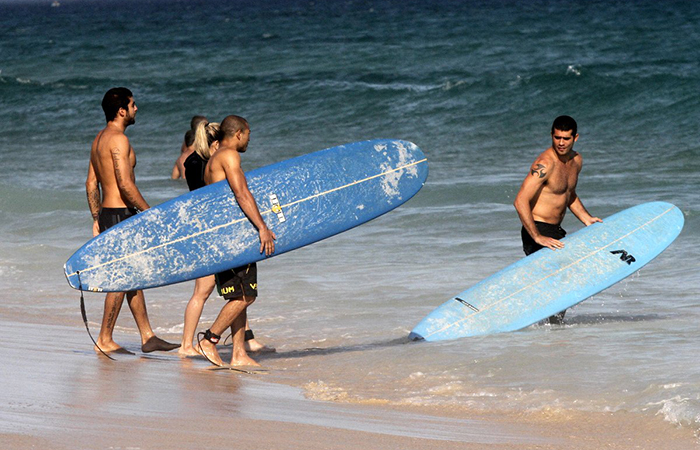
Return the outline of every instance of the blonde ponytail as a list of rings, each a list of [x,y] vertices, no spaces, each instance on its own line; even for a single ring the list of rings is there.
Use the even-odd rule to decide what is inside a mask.
[[[195,137],[193,145],[194,151],[202,158],[206,160],[210,159],[211,153],[210,148],[213,142],[220,139],[220,127],[218,123],[208,123],[204,121],[198,124],[195,129]]]

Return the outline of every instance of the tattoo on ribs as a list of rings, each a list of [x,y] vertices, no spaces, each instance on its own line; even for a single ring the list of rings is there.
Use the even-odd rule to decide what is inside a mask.
[[[531,170],[531,174],[534,176],[539,176],[539,178],[543,178],[546,176],[545,167],[543,164],[535,164]]]

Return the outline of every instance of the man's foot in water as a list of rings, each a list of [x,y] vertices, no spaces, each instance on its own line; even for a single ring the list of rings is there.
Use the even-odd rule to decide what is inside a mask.
[[[98,355],[103,353],[108,354],[122,354],[133,355],[134,353],[127,350],[112,341],[112,344],[99,344],[94,346],[94,350]]]
[[[156,336],[152,336],[147,342],[143,344],[141,349],[145,353],[149,353],[155,351],[169,351],[174,349],[180,347],[180,344],[175,344],[167,342],[161,339]]]
[[[202,355],[197,349],[197,348],[190,345],[189,347],[187,346],[181,345],[181,346],[178,350],[178,356],[182,357],[183,358],[189,357],[202,356]]]
[[[231,363],[230,364],[235,367],[238,366],[247,366],[260,367],[260,364],[251,358],[246,354],[240,354],[238,355],[232,355]]]
[[[272,353],[277,351],[274,347],[267,346],[259,342],[255,339],[252,339],[245,341],[245,349],[247,352],[260,353]]]

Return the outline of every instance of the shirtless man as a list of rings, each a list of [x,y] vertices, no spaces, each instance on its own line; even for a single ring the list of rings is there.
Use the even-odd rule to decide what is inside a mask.
[[[107,123],[106,127],[98,133],[92,144],[86,187],[87,199],[93,219],[93,236],[149,207],[136,185],[133,169],[136,164],[135,153],[124,133],[127,127],[134,123],[137,110],[132,94],[127,88],[112,88],[103,97],[102,105]],[[113,331],[125,296],[140,333],[143,352],[166,351],[178,348],[179,344],[171,344],[155,336],[149,322],[143,294],[141,290],[118,293],[108,293],[106,296],[102,323],[95,351],[123,353],[131,353],[119,346],[113,339]]]
[[[532,165],[516,197],[514,204],[523,226],[521,231],[524,253],[528,255],[545,247],[555,250],[563,248],[565,244],[560,241],[566,234],[561,225],[568,207],[579,220],[587,226],[602,220],[589,214],[576,193],[576,186],[582,166],[582,156],[573,150],[574,144],[578,139],[577,125],[574,119],[568,116],[561,116],[556,118],[552,126],[552,146],[539,155]],[[562,324],[565,310],[549,318],[551,324]]]
[[[216,279],[219,292],[227,302],[223,307],[211,328],[207,330],[199,344],[204,355],[214,364],[222,366],[223,362],[216,349],[221,335],[227,328],[231,327],[233,350],[231,360],[231,366],[260,365],[249,357],[244,346],[247,309],[255,300],[257,293],[257,269],[255,263],[216,274]],[[260,242],[260,252],[270,256],[274,251],[275,234],[266,225],[260,213],[255,200],[249,190],[241,165],[241,154],[246,151],[250,136],[250,129],[246,120],[238,116],[227,116],[220,124],[219,148],[211,157],[205,169],[204,178],[206,184],[210,184],[226,179],[231,187],[237,203],[258,231]]]

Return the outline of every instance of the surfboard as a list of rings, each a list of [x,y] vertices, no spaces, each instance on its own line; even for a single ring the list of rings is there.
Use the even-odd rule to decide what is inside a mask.
[[[487,278],[449,300],[434,310],[413,329],[408,337],[413,340],[435,341],[519,330],[538,322],[575,305],[630,275],[648,263],[670,245],[680,233],[684,223],[684,216],[676,206],[665,202],[651,202],[632,207],[573,233],[562,240],[565,244],[564,249],[553,250],[545,248],[530,255]]]
[[[76,289],[100,292],[119,292],[163,286],[197,278],[264,259],[266,255],[260,254],[258,232],[239,207],[228,183],[224,180],[188,193],[151,208],[116,225],[87,242],[66,261],[64,269],[69,285]],[[247,172],[246,179],[265,222],[277,237],[274,256],[305,246],[355,227],[390,211],[410,199],[421,189],[428,175],[427,159],[419,147],[409,141],[383,139],[352,143],[311,153]]]

